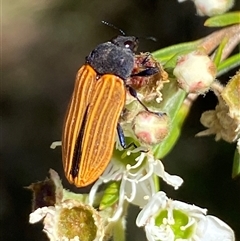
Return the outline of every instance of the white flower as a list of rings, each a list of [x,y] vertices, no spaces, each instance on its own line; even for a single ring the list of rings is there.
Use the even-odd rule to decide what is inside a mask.
[[[88,205],[83,204],[75,200],[65,200],[60,203],[53,206],[39,208],[30,214],[29,222],[33,224],[42,220],[43,218],[44,227],[43,231],[46,233],[50,241],[100,241],[104,240],[105,232],[104,224],[103,220],[97,211],[92,207]]]
[[[61,181],[58,175],[54,170],[50,169],[50,178],[44,181],[31,184],[29,187],[34,193],[33,204],[34,209],[29,216],[29,222],[33,224],[42,220],[43,220],[44,228],[43,230],[47,235],[50,241],[102,241],[108,233],[106,226],[107,226],[106,218],[103,217],[104,213],[100,213],[91,206],[85,204],[85,198],[83,194],[75,194],[63,189]]]
[[[135,160],[136,164],[132,165],[128,164],[126,165],[122,163],[118,160],[113,159],[103,174],[99,179],[93,186],[90,192],[89,197],[89,204],[92,205],[94,200],[94,197],[99,187],[102,183],[106,183],[112,181],[121,181],[120,185],[118,205],[114,215],[109,221],[114,221],[118,219],[121,215],[123,210],[123,205],[125,200],[141,207],[145,205],[147,201],[156,191],[154,176],[162,177],[161,178],[176,189],[178,189],[184,181],[179,176],[171,175],[164,171],[164,167],[161,161],[154,158],[152,154],[142,152]]]
[[[219,219],[212,216],[206,215],[207,210],[196,206],[187,204],[183,202],[169,199],[164,192],[158,192],[151,198],[146,206],[142,209],[137,218],[136,221],[137,226],[145,228],[147,239],[150,241],[220,241],[234,241],[235,239],[233,231],[229,226]]]

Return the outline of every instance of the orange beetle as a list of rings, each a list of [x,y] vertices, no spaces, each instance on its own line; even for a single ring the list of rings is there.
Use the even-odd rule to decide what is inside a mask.
[[[65,120],[62,138],[62,157],[65,174],[69,182],[78,187],[84,187],[94,182],[103,172],[106,168],[112,156],[115,140],[118,121],[125,104],[126,92],[125,82],[130,77],[134,67],[134,56],[138,43],[138,38],[131,36],[119,36],[111,41],[98,45],[89,55],[86,59],[86,63],[80,69],[77,75],[74,89]],[[120,131],[117,131],[119,135],[124,134]],[[150,71],[152,76],[154,71]],[[119,136],[121,141],[123,136]]]

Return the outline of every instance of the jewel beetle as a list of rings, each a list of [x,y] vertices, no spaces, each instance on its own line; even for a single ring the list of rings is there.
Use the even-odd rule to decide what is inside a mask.
[[[123,143],[123,133],[118,124],[118,121],[125,104],[126,92],[126,82],[131,76],[134,66],[135,56],[134,54],[138,46],[138,38],[133,36],[124,36],[116,37],[110,41],[98,45],[86,58],[86,62],[79,70],[76,76],[75,85],[65,118],[62,137],[62,158],[65,175],[68,181],[78,187],[84,187],[96,181],[106,168],[111,158],[114,147],[117,128],[120,142]],[[152,75],[156,73],[156,70],[150,68],[140,73],[146,75]],[[137,96],[134,91],[130,89],[131,94]]]

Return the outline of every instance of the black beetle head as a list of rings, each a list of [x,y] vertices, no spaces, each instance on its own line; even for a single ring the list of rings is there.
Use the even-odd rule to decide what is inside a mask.
[[[126,48],[131,50],[132,52],[136,52],[136,51],[138,47],[138,38],[134,36],[117,36],[117,37],[111,40],[111,41],[113,44],[122,48]]]

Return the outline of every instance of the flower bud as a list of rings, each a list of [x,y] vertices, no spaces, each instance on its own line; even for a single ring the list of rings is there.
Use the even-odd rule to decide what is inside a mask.
[[[216,74],[216,69],[215,65],[209,57],[209,56],[199,51],[195,51],[180,57],[177,62],[177,64],[173,72],[176,77],[180,87],[187,92],[190,93],[202,94],[208,91],[215,78]]]
[[[169,129],[169,119],[167,115],[166,114],[162,114],[158,115],[157,114],[146,111],[140,111],[133,120],[132,123],[132,128],[136,136],[141,142],[146,144],[149,145],[153,145],[158,143],[162,141],[168,135]]]
[[[198,15],[203,16],[211,16],[218,15],[224,13],[229,10],[233,6],[234,2],[234,0],[198,0],[194,0],[194,2]]]

